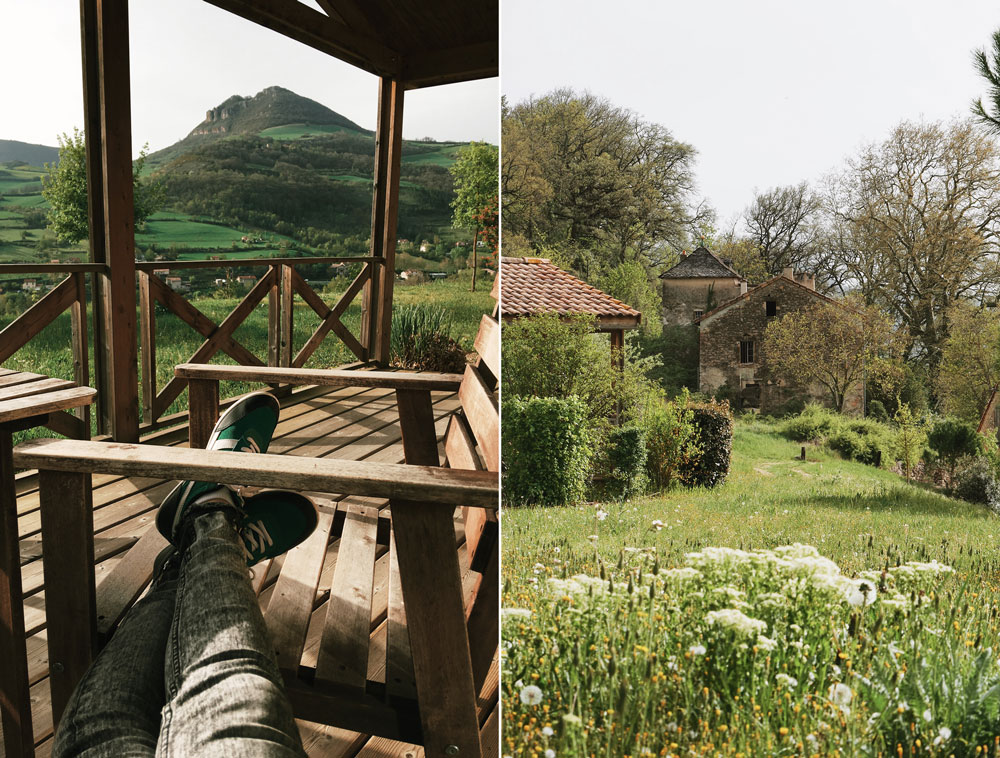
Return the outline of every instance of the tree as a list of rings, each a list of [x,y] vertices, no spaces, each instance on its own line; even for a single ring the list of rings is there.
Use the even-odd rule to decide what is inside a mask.
[[[992,141],[966,121],[948,124],[902,122],[883,143],[864,148],[829,185],[826,202],[834,228],[831,238],[837,254],[840,280],[860,291],[868,303],[880,305],[908,333],[907,353],[932,370],[940,359],[941,346],[948,334],[947,311],[959,299],[995,300],[1000,284],[998,233],[1000,229],[1000,152]]]
[[[775,188],[763,193],[756,193],[753,202],[744,212],[743,219],[748,239],[756,249],[770,276],[780,275],[785,268],[811,269],[820,237],[819,212],[822,206],[820,199],[810,191],[806,182],[797,185]]]
[[[599,279],[597,284],[601,290],[634,308],[642,314],[642,333],[649,337],[658,337],[663,329],[660,314],[662,305],[660,297],[645,268],[637,262],[631,261],[618,266]]]
[[[949,335],[942,345],[942,356],[934,382],[940,411],[968,421],[978,421],[992,391],[1000,382],[1000,315],[992,310],[981,309],[968,302],[959,302],[948,311]]]
[[[884,385],[898,381],[900,374],[900,346],[896,331],[887,317],[877,309],[852,299],[835,303],[822,301],[788,314],[768,325],[763,342],[763,355],[774,376],[798,384],[809,385],[818,384],[825,388],[834,407],[843,412],[849,392],[861,382],[873,382]]]
[[[630,111],[588,93],[580,95],[569,89],[558,89],[538,99],[533,98],[511,107],[504,103],[502,111],[503,164],[501,173],[504,232],[525,237],[535,251],[557,248],[557,257],[586,278],[633,258],[654,267],[686,245],[694,185],[692,166],[695,151],[691,146],[675,140],[664,126],[643,121]]]
[[[48,174],[43,178],[42,193],[51,206],[48,216],[48,226],[61,241],[73,243],[89,238],[89,229],[85,139],[82,133],[75,129],[72,135],[64,134],[59,137],[59,163],[47,165]],[[134,221],[137,229],[141,229],[148,217],[162,207],[164,200],[164,191],[159,183],[140,180],[146,157],[145,146],[133,164],[133,193]]]
[[[477,252],[479,235],[490,216],[487,209],[491,207],[496,209],[499,183],[498,174],[499,152],[497,147],[484,142],[472,142],[458,152],[457,159],[450,169],[455,184],[455,197],[452,203],[454,226],[475,229],[472,249],[473,267],[472,290],[476,289]],[[492,216],[495,224],[495,212]]]
[[[977,121],[993,134],[1000,134],[1000,29],[993,32],[992,41],[992,51],[979,50],[973,55],[977,72],[989,83],[988,100],[992,113],[988,111],[981,98],[977,98],[972,105],[972,111]]]

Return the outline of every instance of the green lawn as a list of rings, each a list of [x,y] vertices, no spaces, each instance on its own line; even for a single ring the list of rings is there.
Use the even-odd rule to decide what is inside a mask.
[[[726,483],[715,490],[679,490],[622,504],[593,504],[555,508],[506,508],[503,517],[503,606],[513,609],[504,625],[505,753],[520,756],[555,750],[558,755],[883,756],[902,754],[971,756],[1000,754],[1000,662],[997,658],[997,616],[1000,611],[1000,519],[985,509],[904,482],[899,477],[810,448],[807,461],[797,460],[799,445],[780,438],[766,422],[741,422],[736,426],[732,471]],[[767,551],[797,543],[810,545],[839,566],[843,585],[870,569],[881,594],[869,607],[854,608],[837,593],[824,598],[783,587],[767,595],[776,577],[738,570],[735,563],[686,585],[670,569],[685,565],[685,555],[711,547]],[[909,590],[893,579],[900,563],[933,560],[952,566],[956,571]],[[769,620],[758,643],[709,620],[730,603],[744,614]],[[567,584],[552,580],[576,575],[598,577],[595,591],[584,579]],[[616,595],[604,595],[608,581],[616,582]]]

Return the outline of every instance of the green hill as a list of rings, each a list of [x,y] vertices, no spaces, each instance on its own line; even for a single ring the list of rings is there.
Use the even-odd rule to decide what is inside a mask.
[[[37,166],[58,161],[58,148],[12,140],[0,139],[0,163],[15,162]]]
[[[280,87],[270,87],[251,97],[232,96],[207,112],[204,120],[179,142],[148,157],[150,174],[165,185],[169,208],[178,212],[210,217],[226,223],[282,233],[316,245],[329,240],[330,235],[365,235],[369,232],[375,135],[329,108]],[[402,237],[428,237],[450,223],[453,186],[448,170],[461,144],[415,141],[404,143],[400,201],[399,232]]]

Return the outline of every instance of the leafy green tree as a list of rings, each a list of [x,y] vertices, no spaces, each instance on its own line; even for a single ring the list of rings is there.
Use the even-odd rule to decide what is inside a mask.
[[[936,421],[927,435],[927,443],[948,466],[949,482],[954,482],[957,465],[959,460],[964,457],[974,455],[978,452],[979,444],[976,429],[971,425],[957,419],[947,418]]]
[[[765,332],[762,353],[770,370],[778,377],[803,385],[819,384],[828,391],[833,407],[842,412],[851,389],[865,380],[880,384],[895,384],[899,379],[901,346],[897,330],[879,309],[851,300],[846,305],[822,302],[803,308],[771,322]]]
[[[64,134],[59,137],[59,163],[47,165],[48,173],[43,179],[42,193],[51,206],[48,216],[49,227],[61,241],[75,243],[89,237],[86,161],[86,148],[84,136],[77,128],[72,135]],[[134,218],[136,229],[142,229],[147,218],[163,206],[165,192],[159,183],[139,180],[147,157],[145,146],[133,164]]]
[[[486,213],[487,208],[496,208],[499,189],[499,151],[497,147],[484,142],[472,142],[458,152],[457,159],[450,169],[455,184],[455,196],[452,203],[454,226],[475,229],[472,248],[473,266],[472,291],[476,285],[477,253],[479,237],[492,216],[495,227],[495,214]]]
[[[637,262],[631,261],[615,267],[598,281],[598,287],[607,293],[639,311],[642,315],[642,333],[649,337],[658,337],[662,331],[662,324],[660,316],[661,304],[660,298],[644,267]]]
[[[993,389],[1000,383],[1000,315],[990,310],[979,308],[967,302],[959,302],[946,312],[949,334],[942,346],[941,358],[934,381],[939,407],[943,412],[970,422],[978,421]]]
[[[533,249],[570,264],[584,279],[636,256],[647,266],[658,267],[687,245],[688,231],[699,211],[693,208],[693,148],[674,139],[665,127],[644,121],[628,110],[589,93],[579,94],[569,89],[558,89],[542,97],[502,108],[503,165],[501,171],[504,232],[525,237]],[[552,255],[548,248],[558,248],[559,255]]]

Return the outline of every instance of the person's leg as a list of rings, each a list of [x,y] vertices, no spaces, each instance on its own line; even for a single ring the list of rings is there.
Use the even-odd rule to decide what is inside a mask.
[[[174,606],[179,564],[176,554],[162,565],[148,595],[133,606],[110,641],[103,649],[76,688],[62,716],[55,738],[53,754],[56,758],[136,758],[154,755],[160,730],[161,711],[166,700],[163,663]]]
[[[166,685],[168,701],[164,709],[159,748],[161,756],[304,756],[304,752],[261,612],[250,582],[244,543],[235,525],[243,518],[242,511],[225,503],[228,491],[222,490],[216,504],[200,502],[197,510],[185,518],[186,541],[166,659]]]

